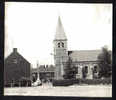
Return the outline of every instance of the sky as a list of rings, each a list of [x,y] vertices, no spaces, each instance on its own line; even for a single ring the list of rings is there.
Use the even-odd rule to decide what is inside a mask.
[[[68,50],[91,50],[100,49],[105,45],[107,45],[110,50],[112,50],[112,4],[95,4],[65,3],[35,3],[27,2],[29,3],[19,2],[6,2],[5,5],[5,57],[6,57],[12,52],[13,48],[17,48],[19,53],[32,64],[32,67],[36,67],[36,63],[43,64],[54,64],[54,58],[51,54],[55,53],[53,51],[53,41],[55,36],[57,21],[58,23],[58,17],[60,16],[64,29],[66,35],[68,40]]]

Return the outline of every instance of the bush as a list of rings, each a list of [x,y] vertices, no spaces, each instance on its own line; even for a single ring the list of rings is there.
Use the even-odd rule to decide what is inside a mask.
[[[19,87],[20,86],[19,83],[20,85],[19,81],[17,84],[17,82],[13,84],[13,87]]]
[[[53,80],[52,84],[53,82],[53,86],[69,86],[80,82],[76,79],[64,79],[62,80]]]
[[[110,78],[106,78],[104,79],[79,79],[79,84],[84,84],[93,85],[106,84],[112,84],[112,80]]]
[[[26,86],[31,86],[31,80],[27,78],[21,78],[20,81],[20,86],[24,87],[23,86],[25,87]]]
[[[12,84],[8,83],[3,86],[7,87],[11,87],[11,85]]]
[[[21,87],[19,86],[23,87],[27,86],[31,86],[32,83],[30,78],[23,77],[17,81],[5,83],[4,86],[7,87]]]
[[[57,80],[53,80],[52,84],[53,82],[53,86],[68,86],[76,84],[82,84],[95,85],[105,84],[109,85],[107,84],[112,84],[112,79],[108,78],[104,78],[106,79],[71,79]]]

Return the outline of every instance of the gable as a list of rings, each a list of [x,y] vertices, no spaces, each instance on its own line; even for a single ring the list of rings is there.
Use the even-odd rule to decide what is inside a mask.
[[[23,61],[27,63],[29,63],[24,57],[17,52],[16,53],[12,52],[6,59],[5,57],[5,63],[12,62],[13,62],[14,58],[15,59],[18,61]]]

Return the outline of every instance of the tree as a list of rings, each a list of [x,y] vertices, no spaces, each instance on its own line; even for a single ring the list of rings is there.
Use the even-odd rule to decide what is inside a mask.
[[[71,79],[75,78],[76,72],[76,67],[71,65],[73,65],[72,59],[69,57],[68,61],[66,63],[64,71],[66,73],[62,76],[64,76],[64,79]]]
[[[102,52],[103,53],[99,54],[98,58],[100,70],[99,71],[99,77],[101,78],[102,77],[107,78],[111,76],[112,68],[111,55],[111,51],[108,50],[107,47],[103,47],[102,50]]]

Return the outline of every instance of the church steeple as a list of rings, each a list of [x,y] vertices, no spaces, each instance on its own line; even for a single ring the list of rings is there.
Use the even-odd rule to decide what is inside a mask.
[[[54,55],[55,69],[55,79],[63,79],[64,67],[64,65],[63,64],[67,62],[68,57],[67,46],[67,40],[64,30],[60,17],[59,15],[58,19],[58,23],[57,24],[55,37],[54,42]]]
[[[58,18],[58,22],[56,28],[55,40],[61,40],[59,39],[63,40],[67,39],[65,34],[63,26],[61,20],[60,15]]]

